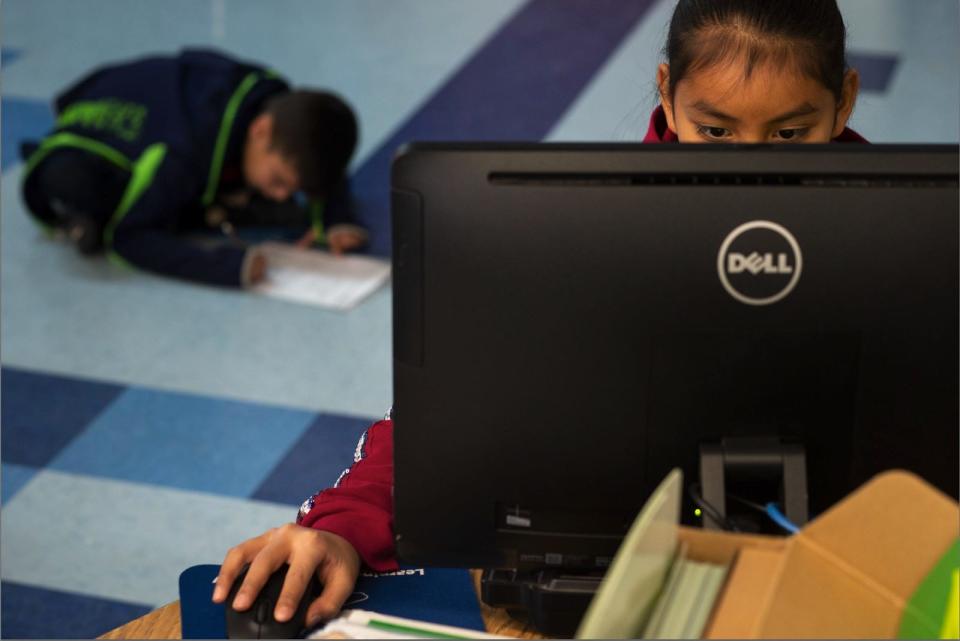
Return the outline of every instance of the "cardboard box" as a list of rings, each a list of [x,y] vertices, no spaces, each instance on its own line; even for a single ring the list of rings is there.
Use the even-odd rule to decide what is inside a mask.
[[[697,560],[735,562],[703,637],[708,638],[896,638],[902,616],[924,616],[905,608],[919,584],[960,535],[960,511],[956,502],[911,473],[893,471],[881,474],[790,537],[751,536],[681,528],[680,538],[688,543],[688,556]],[[931,637],[936,638],[939,622],[930,621]]]

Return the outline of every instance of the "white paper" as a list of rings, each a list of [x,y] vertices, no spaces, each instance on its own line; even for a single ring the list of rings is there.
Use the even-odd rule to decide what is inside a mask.
[[[349,310],[375,291],[390,277],[390,264],[385,260],[353,255],[336,256],[324,251],[299,249],[291,245],[270,242],[258,246],[267,259],[267,271],[265,280],[253,287],[252,291],[264,295],[300,303],[341,310]]]

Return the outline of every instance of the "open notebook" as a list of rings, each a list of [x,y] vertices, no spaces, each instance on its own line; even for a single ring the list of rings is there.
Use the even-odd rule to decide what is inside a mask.
[[[268,267],[265,281],[255,286],[252,291],[260,294],[299,303],[340,310],[349,310],[375,291],[389,279],[390,265],[388,261],[364,256],[352,255],[336,256],[324,251],[299,249],[291,245],[267,241],[257,247],[265,253]]]

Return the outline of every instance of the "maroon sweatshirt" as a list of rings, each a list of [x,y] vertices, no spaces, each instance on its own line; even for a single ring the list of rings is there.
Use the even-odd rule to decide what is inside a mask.
[[[386,418],[373,424],[361,438],[355,453],[353,466],[343,472],[333,487],[322,491],[309,499],[301,506],[297,521],[302,526],[329,531],[341,536],[352,544],[365,564],[374,571],[383,572],[398,569],[394,546],[393,527],[393,422],[388,414]],[[658,106],[651,115],[649,129],[642,142],[651,143],[678,142],[676,134],[668,128],[662,106]],[[865,139],[847,127],[834,141],[866,143]]]
[[[301,506],[297,521],[300,525],[334,533],[344,538],[354,546],[364,564],[373,570],[380,572],[398,569],[394,546],[393,527],[393,422],[388,414],[386,418],[373,424],[362,436],[355,451],[353,465],[342,473],[332,488],[324,490],[309,499]]]

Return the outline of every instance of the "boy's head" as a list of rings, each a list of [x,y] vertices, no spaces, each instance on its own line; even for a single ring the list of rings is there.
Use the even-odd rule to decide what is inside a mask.
[[[682,142],[828,142],[843,131],[853,107],[859,85],[857,72],[846,67],[845,48],[846,29],[835,0],[679,0],[671,21],[666,50],[667,63],[660,65],[656,79],[669,126]]]
[[[266,197],[280,201],[285,200],[298,190],[302,190],[312,197],[324,197],[343,176],[357,143],[357,121],[350,107],[339,97],[325,92],[298,90],[269,99],[263,112],[250,123],[244,145],[243,164],[244,177],[247,183]]]

